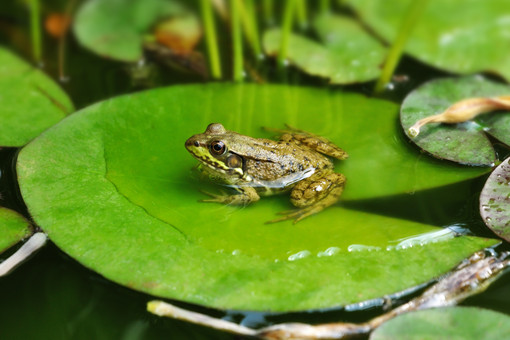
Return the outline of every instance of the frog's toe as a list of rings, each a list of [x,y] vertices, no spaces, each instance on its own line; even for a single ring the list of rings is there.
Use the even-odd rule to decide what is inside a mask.
[[[274,223],[282,221],[294,219],[293,224],[295,224],[303,219],[323,210],[323,207],[319,206],[309,206],[304,208],[284,211],[276,213],[283,216],[273,220],[266,222],[266,224]]]
[[[199,202],[214,203],[222,203],[224,202],[224,198],[226,195],[225,193],[221,191],[220,194],[217,194],[202,190],[200,190],[200,192],[212,198],[203,199],[199,200]]]
[[[279,222],[287,220],[295,219],[294,224],[298,221],[302,219],[301,215],[303,214],[303,209],[300,209],[296,210],[295,209],[291,210],[283,211],[276,214],[281,215],[285,215],[283,216],[266,222],[266,224],[270,224]]]

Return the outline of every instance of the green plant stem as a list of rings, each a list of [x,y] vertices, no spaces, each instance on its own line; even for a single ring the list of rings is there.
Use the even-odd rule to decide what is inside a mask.
[[[219,52],[217,35],[214,20],[214,16],[210,0],[200,0],[202,19],[204,24],[205,36],[208,52],[210,68],[212,78],[216,79],[220,79],[222,75]]]
[[[297,0],[287,0],[284,11],[283,18],[281,33],[280,51],[279,52],[277,61],[280,68],[284,68],[287,56],[289,40],[293,23],[294,11],[296,4]]]
[[[308,26],[307,4],[306,0],[297,0],[296,8],[295,13],[296,11],[296,18],[300,28],[305,30]]]
[[[231,24],[233,51],[233,77],[234,81],[243,81],[243,51],[241,31],[240,12],[241,0],[231,0]]]
[[[275,22],[274,17],[274,0],[263,0],[263,11],[264,19],[267,25],[271,25]]]
[[[331,0],[320,0],[319,5],[319,13],[323,14],[325,13],[329,13],[331,9]]]
[[[400,25],[397,35],[390,49],[380,77],[377,82],[375,88],[375,93],[381,93],[384,89],[386,85],[390,80],[399,61],[403,52],[403,50],[414,28],[425,8],[428,0],[413,0],[407,10]]]
[[[261,49],[259,36],[258,31],[258,27],[254,11],[254,7],[253,0],[245,0],[244,2],[242,1],[239,2],[239,6],[241,22],[247,39],[257,59],[261,57],[262,53]]]
[[[30,26],[32,49],[32,53],[34,61],[37,65],[41,65],[42,51],[42,44],[41,21],[41,17],[40,4],[39,0],[28,0],[29,9],[30,13]]]

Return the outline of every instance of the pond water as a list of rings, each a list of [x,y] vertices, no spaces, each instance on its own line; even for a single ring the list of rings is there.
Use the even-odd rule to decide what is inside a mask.
[[[151,296],[116,285],[78,263],[50,242],[47,246],[9,276],[0,279],[0,326],[2,339],[162,339],[237,339],[238,337],[177,321],[156,317],[146,312],[146,303]],[[411,235],[404,239],[396,239],[390,244],[377,247],[338,241],[327,244],[314,245],[313,249],[301,248],[288,254],[283,254],[280,260],[295,261],[308,256],[335,256],[341,248],[351,251],[395,251],[412,245],[450,237],[455,233],[468,233],[480,236],[494,237],[478,215],[478,194],[485,181],[485,177],[411,195],[400,195],[384,200],[366,200],[347,203],[358,211],[370,211],[389,216],[409,217],[420,222],[451,227],[452,232],[442,230],[432,234]],[[125,93],[133,92],[146,87],[202,82],[198,76],[172,72],[158,67],[150,83],[133,83],[125,65],[96,57],[70,40],[68,48],[68,81],[62,85],[79,109],[98,101]],[[273,314],[232,311],[223,312],[177,303],[181,306],[241,323],[247,326],[258,327],[280,322],[291,321],[318,323],[337,321],[361,322],[382,313],[380,303],[376,301],[358,310],[333,310],[305,313]],[[13,209],[30,218],[18,190],[14,166],[18,150],[14,148],[0,149],[0,205]],[[409,82],[395,84],[387,98],[399,102],[409,91],[425,81],[445,74],[406,58],[396,73],[409,76]],[[467,300],[463,304],[493,309],[510,315],[510,275],[505,275],[485,292]],[[324,82],[291,70],[283,76],[276,74],[274,65],[268,63],[268,69],[263,71],[276,82],[314,86],[324,86]],[[56,47],[53,41],[45,41],[45,72],[57,78]],[[20,46],[13,31],[6,30],[1,42],[28,58],[26,46]],[[221,235],[216,235],[217,239],[209,240],[205,246],[217,251],[224,251],[236,256],[236,249],[228,242],[221,246]],[[346,87],[350,91],[366,94],[371,92],[373,83]],[[417,294],[419,290],[397,298],[397,303]],[[404,136],[398,135],[394,139],[401,140]],[[16,28],[17,32],[27,33],[22,29]],[[270,198],[277,202],[283,198]],[[509,152],[502,148],[501,154]]]

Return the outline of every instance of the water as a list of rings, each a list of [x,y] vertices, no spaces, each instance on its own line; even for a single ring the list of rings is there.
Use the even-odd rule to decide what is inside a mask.
[[[156,317],[146,312],[146,303],[152,297],[112,283],[84,267],[61,251],[51,241],[45,248],[7,277],[0,279],[0,326],[2,339],[184,339],[238,339],[231,335],[178,321]],[[351,208],[402,217],[426,223],[467,226],[471,234],[494,237],[485,227],[477,212],[477,195],[485,178],[432,191],[419,193],[413,196],[394,197],[385,201],[375,200],[351,203]],[[158,65],[152,72],[158,76],[148,80],[132,82],[129,66],[99,58],[80,48],[74,41],[70,39],[67,70],[69,79],[63,86],[73,99],[78,109],[100,100],[147,87],[200,81],[200,77],[167,72]],[[178,305],[253,327],[260,327],[279,322],[293,321],[315,323],[339,321],[358,322],[365,321],[381,313],[384,305],[383,300],[373,300],[349,306],[344,309],[284,314],[250,313],[235,311],[221,312],[183,304]],[[29,217],[18,190],[13,166],[17,151],[16,147],[0,149],[0,205],[16,210]],[[392,83],[388,98],[399,102],[409,91],[427,80],[444,74],[412,60],[406,60],[398,67],[396,75],[410,75]],[[0,33],[5,33],[0,41],[28,58],[28,46],[20,46],[15,37],[17,33],[26,33],[26,13],[14,4],[2,4]],[[483,294],[468,299],[464,304],[493,309],[510,315],[510,275],[506,274]],[[264,73],[277,82],[287,82],[312,86],[324,86],[326,82],[291,70],[281,79],[271,67]],[[455,202],[446,209],[440,206],[438,200],[430,200],[445,192],[453,192],[461,187],[470,189],[469,201]],[[397,240],[387,247],[407,247],[453,235],[446,229],[435,235],[418,235],[405,240]],[[309,256],[335,256],[341,248],[333,246],[313,253],[305,249],[288,255],[285,261],[298,261]],[[52,41],[45,41],[46,71],[57,79],[56,47]],[[374,84],[348,85],[347,90],[370,94]],[[353,244],[349,246],[348,251],[388,251],[384,248]],[[394,297],[396,304],[418,294],[422,286]],[[424,207],[420,202],[434,202],[438,205]],[[140,71],[140,65],[133,65],[130,71]],[[402,136],[395,136],[397,142],[402,142]],[[507,154],[509,150],[501,149],[501,154]],[[231,254],[236,255],[240,250],[234,250]]]

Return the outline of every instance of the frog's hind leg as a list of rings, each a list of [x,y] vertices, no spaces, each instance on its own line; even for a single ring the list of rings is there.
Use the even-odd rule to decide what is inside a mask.
[[[326,155],[340,160],[344,160],[348,158],[348,154],[342,149],[327,139],[302,130],[291,127],[287,125],[288,130],[284,130],[265,128],[266,130],[278,133],[280,134],[279,139],[281,141],[294,143],[298,145],[303,145],[311,149]]]
[[[319,212],[337,202],[344,189],[345,183],[345,175],[332,172],[318,174],[298,183],[293,189],[291,193],[291,203],[300,209],[296,210],[281,212],[283,216],[267,223],[272,223],[286,220],[293,219],[295,223],[311,215]]]

